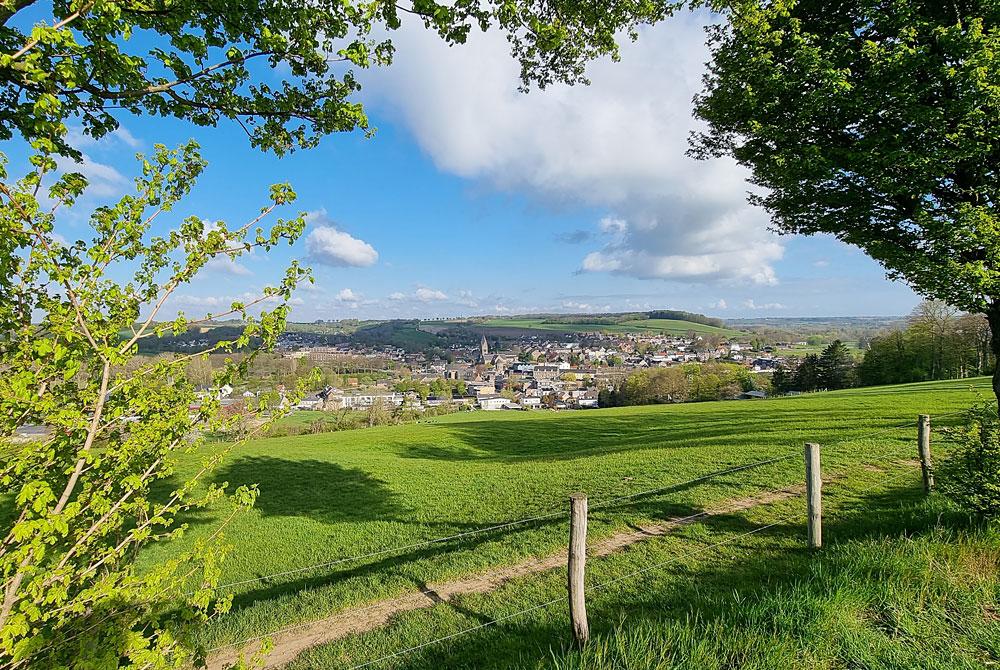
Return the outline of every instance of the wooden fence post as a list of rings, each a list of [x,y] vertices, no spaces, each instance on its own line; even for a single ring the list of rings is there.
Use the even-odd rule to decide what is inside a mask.
[[[570,531],[568,565],[569,608],[574,639],[579,646],[585,645],[589,638],[589,628],[587,619],[585,595],[585,572],[588,501],[585,493],[575,493],[570,498]]]
[[[806,486],[808,514],[808,543],[810,548],[820,548],[822,544],[822,501],[821,492],[822,486],[820,456],[820,446],[815,443],[805,443],[805,452]]]
[[[934,479],[931,464],[930,435],[931,435],[930,416],[923,414],[918,416],[918,448],[922,472],[925,493],[930,493],[934,486]]]

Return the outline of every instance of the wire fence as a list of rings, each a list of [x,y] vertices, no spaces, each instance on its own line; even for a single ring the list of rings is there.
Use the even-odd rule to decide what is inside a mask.
[[[225,590],[309,572],[325,569],[339,565],[427,547],[490,532],[507,529],[536,522],[565,516],[565,504],[561,501],[558,505],[554,504],[543,509],[550,509],[554,511],[478,528],[449,535],[345,557],[292,569],[226,583],[217,586],[216,590]],[[625,502],[709,481],[719,477],[753,469],[799,457],[801,455],[797,452],[719,470],[682,481],[597,502],[592,505],[592,509],[605,508],[621,504]]]
[[[299,567],[221,584],[215,589],[222,591],[326,569],[342,565],[428,547],[487,533],[509,529],[537,522],[565,516],[564,501],[560,500],[541,508],[538,514],[430,539],[394,546]],[[778,456],[718,470],[686,480],[593,502],[590,509],[604,509],[641,498],[649,497],[705,482],[727,475],[754,469],[801,457],[801,450],[797,449]],[[890,426],[864,436],[846,438],[833,443],[824,444],[824,450],[828,451],[844,444],[875,438],[914,425],[913,419],[901,424]],[[940,418],[963,414],[964,410],[934,416]]]
[[[559,517],[566,518],[565,500],[538,510],[542,513],[444,536],[346,557],[219,585],[218,589],[230,589],[299,574],[464,539],[485,533],[505,531],[522,526]],[[594,510],[632,504],[650,497],[669,493],[686,487],[704,484],[725,476],[749,471],[803,457],[801,447],[772,457],[721,469],[685,480],[596,501],[589,507]],[[697,549],[672,556],[665,560],[586,587],[587,592],[601,591],[611,586],[663,568],[679,561],[706,553],[722,546],[785,524],[801,516],[801,512],[781,516],[770,522]],[[431,600],[438,596],[435,591],[428,589],[408,593],[398,598],[377,602],[365,607],[349,609],[325,618],[321,622],[311,621],[294,624],[263,635],[259,635],[213,648],[210,652],[243,646],[265,639],[281,636],[322,623],[330,623],[342,617],[359,615],[378,608],[385,609],[422,595]],[[450,634],[353,666],[348,670],[357,670],[377,664],[550,607],[567,599],[565,595],[555,598]],[[847,444],[877,438],[902,429],[916,427],[915,420],[882,428],[873,433],[850,437],[824,445],[825,452]],[[780,496],[763,504],[767,504],[804,494],[805,488],[800,484],[764,491],[758,495]],[[670,520],[670,524],[679,526],[717,514],[703,510],[687,516]],[[879,479],[879,484],[884,488],[916,474],[911,467],[892,477]],[[966,413],[962,410],[935,415],[935,420]],[[835,484],[843,473],[839,473],[827,482]],[[893,466],[909,465],[896,461]],[[547,558],[538,559],[537,563],[546,562]]]
[[[767,523],[707,545],[672,556],[664,560],[597,583],[586,586],[586,592],[591,593],[605,590],[614,585],[624,583],[646,574],[661,570],[667,567],[708,553],[714,550],[794,521],[800,520],[802,512],[781,515]],[[346,670],[358,670],[385,662],[455,638],[476,632],[484,629],[552,606],[558,603],[568,603],[566,595],[561,596],[505,615],[459,631],[400,650],[384,656],[351,666]],[[913,478],[916,473],[910,469],[894,476],[880,481],[882,487],[890,486],[906,478]],[[785,493],[801,495],[804,491],[796,487],[787,487],[780,489],[772,489],[765,494],[780,494]],[[674,520],[678,524],[704,517],[705,512]]]

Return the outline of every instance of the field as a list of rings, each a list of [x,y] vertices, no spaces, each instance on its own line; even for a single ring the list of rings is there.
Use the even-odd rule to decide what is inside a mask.
[[[497,318],[485,321],[480,325],[490,328],[520,329],[527,331],[537,331],[567,333],[576,333],[595,332],[660,334],[683,335],[691,331],[701,334],[717,334],[723,336],[739,336],[739,331],[687,321],[671,319],[641,319],[613,324],[591,323],[550,323],[543,319],[511,319]]]
[[[989,389],[985,379],[806,395],[774,400],[624,408],[567,413],[458,414],[404,426],[257,441],[235,453],[215,478],[231,485],[258,482],[261,492],[256,509],[237,518],[226,536],[234,548],[221,580],[235,582],[297,571],[235,586],[233,612],[203,630],[207,646],[223,645],[356,607],[426,589],[427,585],[495,570],[565,549],[567,495],[584,490],[591,499],[590,542],[802,482],[801,444],[808,440],[823,444],[824,475],[833,478],[825,493],[828,547],[815,556],[803,548],[802,500],[797,496],[706,519],[590,562],[587,577],[594,586],[618,579],[589,597],[595,640],[581,653],[568,645],[564,571],[554,570],[512,579],[496,590],[397,615],[385,629],[348,637],[310,650],[293,663],[294,668],[352,668],[415,645],[480,626],[476,631],[370,667],[438,668],[443,667],[687,668],[734,667],[981,667],[1000,659],[998,553],[996,532],[971,526],[936,496],[924,500],[913,465],[915,414],[936,414],[936,429],[956,420],[955,412]],[[701,482],[688,481],[717,470],[783,455],[786,460]],[[183,542],[209,531],[222,510],[189,519],[193,531]],[[303,572],[298,568],[385,550],[376,556]],[[538,515],[542,520],[480,533],[478,529]],[[464,538],[406,549],[406,545],[463,533]],[[178,547],[166,545],[146,554],[153,562]],[[516,614],[550,600],[555,604]],[[938,458],[946,446],[936,440]]]
[[[803,357],[809,354],[814,354],[819,355],[829,346],[829,342],[825,344],[812,345],[804,344],[793,344],[787,347],[776,349],[774,353],[779,356],[794,357]],[[859,360],[863,358],[863,353],[858,347],[858,341],[843,341],[843,343],[848,349],[853,356]]]

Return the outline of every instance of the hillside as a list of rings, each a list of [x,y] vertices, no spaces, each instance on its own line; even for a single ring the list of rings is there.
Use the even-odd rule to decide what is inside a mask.
[[[676,319],[654,319],[628,320],[616,323],[588,322],[584,319],[579,322],[555,322],[542,318],[492,318],[480,323],[489,333],[504,334],[530,334],[535,331],[542,335],[549,333],[592,333],[597,332],[684,335],[690,332],[701,334],[717,334],[725,337],[738,336],[740,331],[723,327]]]
[[[824,444],[824,472],[837,474],[844,489],[827,494],[830,513],[859,514],[850,504],[910,506],[918,475],[912,469],[914,415],[924,411],[938,416],[937,428],[955,419],[943,416],[968,404],[975,394],[967,381],[845,391],[756,402],[731,402],[621,408],[577,413],[454,414],[420,424],[253,442],[232,456],[215,478],[231,485],[259,482],[261,493],[256,510],[237,518],[227,535],[234,549],[224,568],[223,582],[238,582],[293,570],[287,575],[236,585],[233,611],[205,630],[205,641],[213,646],[267,633],[381,599],[402,596],[423,585],[480,573],[557,552],[565,545],[565,499],[573,491],[584,490],[595,504],[651,489],[675,486],[592,515],[590,538],[595,542],[621,532],[802,481],[801,444],[808,440]],[[467,624],[473,610],[483,619],[559,592],[565,576],[558,570],[510,582],[499,601],[489,593],[463,599],[457,609],[447,606],[408,614],[387,629],[340,641],[306,655],[295,667],[348,667]],[[799,505],[790,501],[695,526],[595,563],[595,576],[626,575],[638,559],[653,561],[777,514],[800,513]],[[548,657],[547,648],[565,641],[564,611],[532,623],[521,644],[495,631],[488,642],[505,650],[491,667],[511,667],[511,658],[526,654],[528,660]],[[755,538],[739,545],[764,566],[772,552],[793,552],[780,560],[801,561],[801,529],[795,524],[777,538]],[[630,588],[601,595],[604,631],[627,612],[646,607],[643,593]],[[690,485],[679,484],[714,471],[783,455],[790,459],[761,468]],[[448,663],[468,662],[478,643],[469,641],[427,656]],[[376,557],[309,570],[299,568],[375,551]],[[482,534],[479,529],[546,514],[549,518]],[[832,538],[854,536],[853,521],[833,525]],[[208,518],[198,518],[185,543],[209,530]],[[466,533],[455,541],[422,545],[423,540]],[[903,489],[885,489],[901,472],[909,481]],[[146,554],[153,561],[180,547],[175,545]],[[987,380],[974,380],[978,390],[987,389]]]

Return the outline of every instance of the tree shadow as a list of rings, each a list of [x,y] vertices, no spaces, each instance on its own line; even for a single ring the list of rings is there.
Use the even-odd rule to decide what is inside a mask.
[[[407,439],[388,444],[406,458],[452,461],[508,462],[538,461],[549,462],[576,459],[617,452],[668,448],[675,449],[726,447],[753,441],[763,454],[776,447],[784,448],[807,438],[821,443],[863,438],[875,431],[899,424],[888,419],[872,425],[864,420],[853,422],[844,420],[844,412],[833,407],[828,410],[810,410],[774,408],[773,412],[710,416],[695,412],[654,412],[613,416],[583,413],[525,421],[480,420],[434,425],[450,440],[415,442]]]
[[[306,517],[325,523],[357,522],[396,519],[403,510],[398,501],[398,495],[391,491],[385,483],[361,469],[344,467],[328,461],[314,460],[292,460],[268,456],[244,456],[226,465],[213,474],[212,481],[217,484],[227,483],[229,491],[241,485],[258,485],[260,491],[254,508],[265,516],[291,516]]]
[[[314,572],[306,572],[293,579],[261,580],[252,588],[233,596],[233,611],[291,594],[319,589],[332,584],[355,578],[368,579],[374,577],[384,580],[396,577],[412,582],[418,590],[428,590],[423,576],[411,568],[410,564],[476,551],[482,545],[494,543],[501,539],[506,543],[516,545],[520,543],[519,536],[546,530],[561,535],[568,531],[568,506],[567,513],[534,520],[522,525],[509,526],[511,519],[486,520],[474,523],[450,521],[424,522],[420,525],[435,529],[444,535],[443,542],[432,537],[426,541],[414,540],[413,547],[402,546],[397,552],[390,545],[385,553],[375,549],[378,555],[319,568]],[[670,494],[682,493],[698,486],[698,482],[687,482],[644,496],[638,496],[625,508],[604,508],[596,510],[590,516],[591,522],[620,528],[618,514],[629,514],[664,520],[690,517],[704,512],[703,508],[668,499]],[[329,559],[334,562],[339,560],[336,555]]]
[[[785,632],[794,639],[799,633],[785,629],[787,612],[754,610],[746,605],[794,593],[795,602],[825,598],[822,581],[809,578],[819,572],[832,578],[856,579],[835,547],[846,542],[878,538],[911,537],[927,533],[941,525],[956,530],[970,525],[967,516],[922,502],[922,493],[909,485],[881,492],[857,497],[848,507],[827,519],[824,529],[828,548],[817,552],[806,548],[804,523],[783,523],[763,531],[777,540],[766,550],[746,539],[728,542],[726,547],[740,557],[714,562],[711,551],[700,556],[696,565],[671,564],[669,584],[653,586],[637,577],[638,588],[621,592],[626,599],[596,597],[587,604],[593,639],[614,634],[618,626],[634,626],[641,623],[666,626],[686,621],[710,637],[746,639],[762,631]],[[414,670],[453,668],[489,668],[538,667],[573,653],[565,605],[555,605],[541,617],[516,618],[401,656],[394,667]],[[710,532],[692,545],[692,551],[729,536],[763,528],[738,514],[714,516],[702,522]],[[302,656],[294,668],[339,667],[328,662],[331,656],[319,648]],[[477,625],[489,620],[483,604],[473,604],[461,599],[455,605]],[[565,667],[632,667],[628,662],[616,665],[613,659],[591,659],[591,663],[566,663]],[[675,658],[674,662],[654,667],[691,667],[691,659]],[[876,584],[885,577],[874,570],[866,578]],[[742,661],[757,668],[756,659],[743,657]],[[715,653],[725,656],[725,645],[718,645]],[[822,608],[802,616],[822,616]],[[789,541],[802,540],[798,547],[788,548]],[[350,649],[350,641],[344,641],[341,653]],[[905,661],[896,660],[896,667],[908,667]]]

